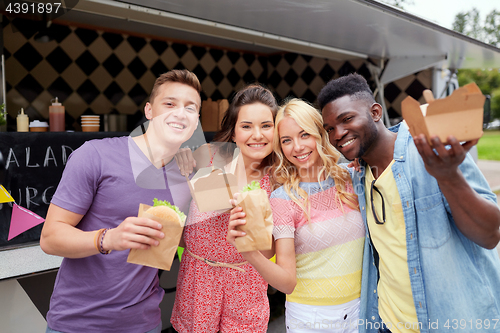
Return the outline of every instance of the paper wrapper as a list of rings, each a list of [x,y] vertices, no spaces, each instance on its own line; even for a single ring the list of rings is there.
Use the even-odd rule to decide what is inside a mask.
[[[228,160],[223,157],[223,161],[220,160],[220,155],[216,155],[213,159],[214,166],[200,168],[188,183],[191,195],[197,206],[200,212],[206,212],[218,210],[228,210],[232,209],[230,201],[235,193],[246,184],[246,176],[243,159],[239,149],[235,147],[232,159]],[[215,145],[211,144],[207,147],[213,146],[211,149],[217,149]]]
[[[236,238],[235,243],[236,247],[239,252],[245,252],[259,250],[270,250],[272,247],[272,236],[273,224],[272,213],[268,197],[266,191],[260,189],[241,193],[237,201],[237,206],[242,207],[246,215],[246,225],[238,226],[237,229],[246,232],[245,236]]]
[[[147,213],[147,209],[151,208],[152,206],[140,204],[138,217],[144,217],[149,218],[162,224],[162,231],[165,235],[164,239],[159,239],[159,246],[151,246],[148,250],[135,249],[131,249],[127,259],[127,262],[156,268],[168,271],[170,270],[172,263],[182,235],[184,224],[183,220],[179,225],[178,221],[167,221],[163,219]]]

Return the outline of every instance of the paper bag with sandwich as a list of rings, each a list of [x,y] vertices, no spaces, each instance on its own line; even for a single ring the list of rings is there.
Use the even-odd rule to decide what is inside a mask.
[[[162,201],[155,198],[153,207],[145,204],[140,204],[138,217],[144,217],[149,218],[162,224],[162,231],[166,236],[159,240],[159,246],[153,246],[146,250],[136,249],[131,249],[128,257],[127,262],[156,268],[169,271],[171,266],[181,238],[186,217],[176,206],[172,205],[167,201]]]
[[[237,230],[245,231],[246,235],[235,239],[235,243],[236,247],[239,252],[245,252],[259,250],[270,250],[272,247],[272,238],[273,222],[272,213],[268,197],[266,191],[261,189],[258,182],[252,180],[252,183],[246,186],[241,192],[237,199],[236,205],[242,207],[246,215],[246,224],[237,227]]]

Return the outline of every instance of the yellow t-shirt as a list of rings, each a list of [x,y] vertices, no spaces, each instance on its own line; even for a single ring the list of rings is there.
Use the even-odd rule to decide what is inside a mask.
[[[419,332],[419,326],[413,299],[407,261],[407,253],[405,229],[405,224],[401,201],[392,170],[394,159],[374,183],[383,196],[385,207],[386,221],[383,225],[376,224],[372,211],[371,202],[371,185],[374,178],[371,169],[367,168],[365,181],[366,189],[366,203],[367,223],[373,244],[379,255],[379,266],[380,278],[378,284],[379,312],[382,319],[393,333]],[[383,222],[382,199],[379,193],[373,189],[373,196],[374,207],[379,221]]]

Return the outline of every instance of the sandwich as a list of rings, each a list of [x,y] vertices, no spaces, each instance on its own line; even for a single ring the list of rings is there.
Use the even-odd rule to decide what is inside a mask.
[[[164,200],[159,200],[155,198],[153,206],[149,206],[144,204],[140,204],[138,216],[152,219],[162,224],[162,231],[165,235],[163,239],[159,240],[159,246],[152,246],[145,250],[139,249],[131,249],[126,262],[157,268],[164,270],[170,270],[179,242],[181,238],[186,217],[184,213],[177,207]]]
[[[235,247],[239,252],[243,252],[259,250],[270,250],[272,247],[272,233],[273,225],[272,214],[267,192],[261,189],[259,182],[253,181],[241,190],[241,194],[237,200],[237,206],[242,207],[246,215],[246,224],[236,227],[237,230],[244,231],[247,235],[235,238]]]
[[[176,206],[172,204],[165,200],[159,200],[155,197],[153,201],[153,206],[146,211],[147,213],[155,216],[161,219],[175,221],[179,221],[183,225],[187,216]]]

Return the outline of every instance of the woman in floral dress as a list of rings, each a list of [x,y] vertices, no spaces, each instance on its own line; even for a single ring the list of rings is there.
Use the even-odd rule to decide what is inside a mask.
[[[257,271],[243,259],[240,253],[226,241],[230,211],[199,212],[194,200],[191,204],[184,232],[184,240],[186,248],[183,255],[178,276],[176,297],[172,314],[171,322],[176,331],[181,333],[212,332],[266,332],[269,316],[269,307],[267,295],[267,284]],[[275,98],[269,90],[259,85],[249,85],[237,93],[224,116],[221,129],[214,138],[214,142],[234,142],[240,151],[245,167],[246,182],[258,181],[270,196],[271,190],[270,176],[268,172],[273,160],[274,119],[278,108]],[[208,166],[220,155],[230,155],[221,148],[218,150],[219,145],[210,145],[208,165],[197,165],[201,167]],[[267,258],[273,253],[264,253]]]

